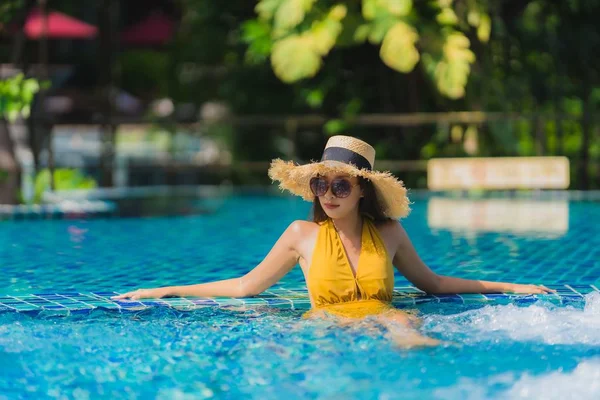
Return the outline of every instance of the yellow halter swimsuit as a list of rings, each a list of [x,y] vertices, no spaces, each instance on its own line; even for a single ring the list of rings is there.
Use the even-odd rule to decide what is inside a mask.
[[[359,318],[384,312],[392,309],[391,302],[393,293],[394,279],[393,265],[377,229],[372,221],[365,217],[363,223],[361,242],[361,250],[355,276],[351,267],[346,253],[338,233],[335,228],[331,219],[324,221],[319,230],[311,264],[308,272],[307,286],[315,308],[306,313],[306,318],[318,310],[344,317]]]

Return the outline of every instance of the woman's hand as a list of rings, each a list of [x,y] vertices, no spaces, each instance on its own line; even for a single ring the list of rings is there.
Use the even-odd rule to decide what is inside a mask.
[[[512,293],[533,294],[539,294],[556,293],[556,290],[550,289],[542,285],[537,285],[529,284],[531,285],[517,284],[512,284],[507,291]]]
[[[155,288],[151,289],[139,289],[116,296],[110,298],[114,300],[118,300],[127,299],[136,300],[144,298],[161,298],[169,295],[168,288]]]

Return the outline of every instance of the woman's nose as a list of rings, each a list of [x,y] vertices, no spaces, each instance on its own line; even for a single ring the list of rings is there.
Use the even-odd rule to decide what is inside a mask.
[[[330,186],[324,196],[327,200],[331,200],[335,197],[332,192],[331,188]]]

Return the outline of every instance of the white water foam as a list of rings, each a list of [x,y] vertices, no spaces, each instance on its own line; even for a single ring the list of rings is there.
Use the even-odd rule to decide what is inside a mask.
[[[462,378],[455,386],[434,390],[435,399],[459,399],[474,400],[494,398],[503,399],[538,399],[559,400],[571,398],[585,400],[600,399],[600,358],[595,358],[578,363],[576,368],[568,372],[556,371],[539,375],[532,375],[526,372],[517,378],[514,373],[499,374],[482,380],[469,378]],[[513,384],[510,388],[499,393],[490,393],[488,388],[495,384]]]
[[[594,292],[585,296],[585,306],[582,310],[570,306],[564,307],[555,306],[550,304],[535,304],[525,307],[521,307],[514,305],[493,305],[452,315],[429,315],[424,318],[426,331],[438,333],[444,335],[460,335],[467,334],[467,341],[474,342],[505,338],[515,341],[533,341],[546,344],[579,345],[600,345],[600,293]]]
[[[596,399],[600,398],[600,358],[597,358],[580,362],[573,371],[564,373],[559,371],[539,376],[532,376],[528,374],[524,374],[501,398],[517,399],[530,399],[534,398],[553,399],[565,399],[569,398],[580,399]]]

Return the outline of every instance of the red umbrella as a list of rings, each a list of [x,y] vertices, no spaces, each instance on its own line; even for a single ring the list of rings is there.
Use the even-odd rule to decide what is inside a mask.
[[[47,13],[46,24],[46,36],[51,39],[63,38],[66,39],[88,39],[97,35],[97,28],[94,26],[59,12],[53,11]],[[35,8],[28,15],[24,25],[24,31],[29,39],[38,39],[42,37],[44,28],[43,16],[39,9]]]
[[[174,21],[161,13],[153,13],[144,20],[130,27],[122,33],[121,38],[122,42],[130,44],[143,45],[162,45],[169,41],[172,36],[174,29]]]

